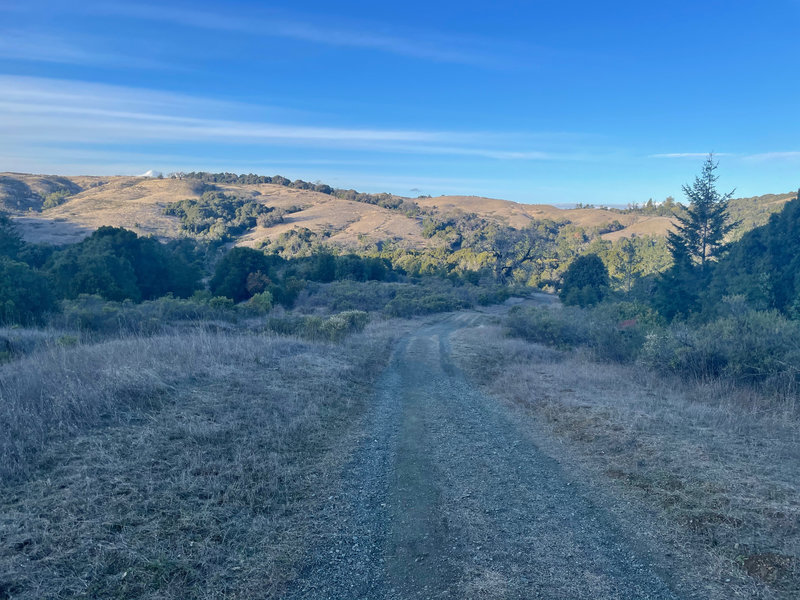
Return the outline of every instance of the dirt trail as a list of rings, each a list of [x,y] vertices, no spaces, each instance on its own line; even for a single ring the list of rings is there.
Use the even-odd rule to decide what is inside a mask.
[[[480,393],[451,362],[448,338],[455,329],[477,324],[485,317],[476,313],[459,313],[418,329],[403,339],[379,384],[376,402],[365,423],[363,439],[342,475],[341,488],[325,502],[324,509],[315,518],[315,540],[300,573],[287,598],[339,598],[344,599],[421,598],[676,599],[652,566],[647,551],[629,542],[612,520],[552,459],[539,450],[502,405]]]

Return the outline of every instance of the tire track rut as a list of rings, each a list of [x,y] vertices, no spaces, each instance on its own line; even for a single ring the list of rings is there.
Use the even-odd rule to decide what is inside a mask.
[[[540,451],[499,403],[476,390],[450,360],[449,334],[461,327],[471,326],[484,317],[476,313],[458,313],[438,322],[422,326],[399,343],[394,356],[382,378],[358,448],[342,474],[341,486],[315,518],[315,539],[302,570],[286,598],[420,599],[424,598],[669,599],[677,598],[657,573],[646,550],[625,539],[609,515],[593,504],[552,458]]]

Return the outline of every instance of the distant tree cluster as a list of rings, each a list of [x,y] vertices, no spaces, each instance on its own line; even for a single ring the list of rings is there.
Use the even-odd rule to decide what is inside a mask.
[[[194,236],[219,241],[229,241],[234,237],[259,224],[268,226],[282,221],[283,213],[272,215],[274,209],[262,203],[232,195],[217,190],[205,191],[199,199],[188,199],[168,204],[164,211],[166,215],[180,217],[182,229]]]
[[[672,196],[668,196],[663,202],[656,202],[651,198],[646,202],[642,204],[634,203],[628,204],[627,209],[610,209],[623,214],[636,214],[646,216],[652,216],[671,217],[681,215],[686,207],[676,201]]]
[[[23,242],[7,217],[0,215],[0,322],[27,322],[40,320],[46,313],[56,310],[58,300],[73,298],[83,294],[93,294],[109,300],[148,300],[171,294],[181,297],[189,296],[199,287],[202,274],[197,256],[180,243],[162,244],[153,238],[138,237],[134,232],[112,227],[102,227],[80,243],[60,248],[27,244]]]
[[[280,175],[266,176],[251,174],[191,172],[187,173],[174,173],[170,176],[174,178],[197,180],[207,184],[237,184],[244,185],[273,184],[296,189],[307,190],[337,197],[346,200],[376,205],[393,210],[398,210],[408,214],[418,214],[420,210],[419,206],[412,201],[386,193],[372,194],[362,193],[352,189],[344,189],[334,188],[326,184],[309,182],[299,179],[293,181]]]
[[[290,307],[307,281],[326,283],[337,281],[393,281],[398,275],[386,259],[363,257],[352,254],[340,256],[324,250],[307,257],[288,260],[275,253],[269,254],[249,248],[239,247],[227,252],[217,264],[209,284],[211,295],[229,298],[235,302],[241,302],[265,293],[277,303]]]

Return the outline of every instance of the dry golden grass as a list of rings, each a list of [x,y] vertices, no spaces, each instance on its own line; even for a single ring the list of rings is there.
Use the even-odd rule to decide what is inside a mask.
[[[83,191],[71,197],[63,204],[40,213],[30,213],[16,220],[25,238],[30,242],[67,243],[78,241],[99,227],[104,225],[124,227],[143,235],[153,235],[165,239],[181,236],[180,224],[177,218],[164,215],[164,208],[168,203],[188,198],[198,198],[201,191],[196,181],[119,176],[103,178],[70,178],[83,187]],[[421,236],[421,221],[378,206],[344,200],[316,192],[270,184],[246,185],[220,184],[219,188],[227,193],[243,196],[276,208],[302,207],[301,211],[287,215],[284,223],[268,228],[256,227],[236,242],[241,245],[256,246],[285,232],[300,227],[309,229],[317,233],[331,232],[330,242],[346,247],[356,247],[362,237],[372,240],[397,240],[409,247],[420,248],[431,244]]]
[[[370,395],[371,384],[386,361],[393,331],[379,324],[337,346],[256,334],[197,332],[147,338],[130,338],[40,352],[0,368],[0,392],[4,406],[2,451],[4,480],[0,484],[0,597],[27,598],[278,598],[304,550],[309,519],[348,452],[351,436]]]
[[[622,238],[629,238],[635,236],[665,236],[670,230],[674,229],[675,220],[668,217],[650,216],[652,217],[640,217],[640,219],[623,229],[602,235],[603,239],[613,242]]]
[[[84,190],[59,206],[39,213],[30,213],[17,220],[23,234],[30,242],[67,243],[77,241],[98,227],[105,225],[124,227],[142,234],[173,239],[181,234],[178,218],[163,215],[166,203],[199,196],[200,188],[195,180],[155,179],[139,177],[117,176],[113,177],[66,177]],[[328,232],[330,242],[343,247],[357,247],[365,241],[393,240],[408,248],[424,248],[438,242],[421,236],[422,220],[374,205],[344,200],[320,193],[270,184],[249,185],[219,184],[219,188],[228,193],[244,196],[277,208],[302,207],[301,211],[287,215],[284,223],[267,228],[257,227],[238,239],[236,244],[254,247],[289,230],[302,227],[318,233]],[[535,219],[565,220],[587,228],[604,226],[617,219],[627,228],[613,234],[613,239],[634,234],[664,234],[671,223],[669,219],[618,214],[600,209],[562,209],[548,205],[527,205],[504,200],[469,196],[443,196],[414,199],[422,208],[435,208],[444,213],[459,211],[474,213],[485,219],[523,228]],[[7,174],[35,188],[42,176]]]
[[[518,407],[533,431],[539,427],[546,445],[572,468],[584,470],[586,480],[595,480],[623,498],[618,504],[622,519],[633,519],[633,501],[665,523],[662,544],[673,546],[671,552],[685,558],[684,567],[700,580],[710,582],[706,598],[796,598],[800,591],[800,447],[797,405],[777,402],[722,382],[707,384],[662,379],[636,367],[595,363],[579,353],[562,354],[542,346],[505,338],[500,327],[461,331],[454,340],[454,350],[463,368],[492,393]]]
[[[522,204],[504,200],[472,196],[439,196],[441,197],[423,198],[415,200],[421,206],[428,208],[436,208],[441,211],[446,212],[457,210],[474,213],[486,219],[499,221],[518,228],[527,226],[534,220],[542,220],[546,219],[558,221],[565,220],[580,226],[588,228],[604,226],[616,220],[627,227],[644,218],[638,215],[614,213],[603,209],[562,209],[551,205],[535,204]]]

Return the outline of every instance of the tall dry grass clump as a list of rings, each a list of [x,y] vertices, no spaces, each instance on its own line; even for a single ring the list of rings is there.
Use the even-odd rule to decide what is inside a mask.
[[[46,348],[0,368],[2,403],[2,478],[0,482],[0,598],[279,598],[295,572],[314,524],[308,517],[329,494],[354,442],[360,416],[368,406],[373,383],[388,358],[395,331],[382,322],[334,343],[263,333],[198,330],[151,337],[130,337],[89,345]],[[341,317],[333,326],[337,339],[348,318]]]
[[[201,330],[148,337],[133,336],[93,344],[69,346],[52,345],[14,362],[0,366],[0,433],[0,476],[7,478],[25,473],[49,441],[79,434],[98,426],[121,424],[156,408],[182,387],[191,383],[219,381],[229,377],[241,377],[243,369],[258,369],[278,360],[309,351],[314,343],[270,334],[252,335]]]

